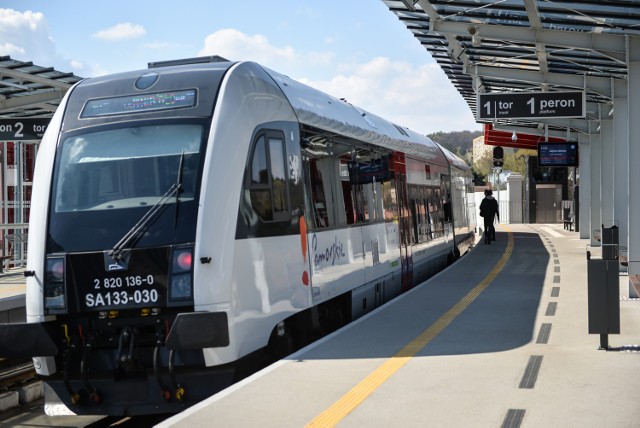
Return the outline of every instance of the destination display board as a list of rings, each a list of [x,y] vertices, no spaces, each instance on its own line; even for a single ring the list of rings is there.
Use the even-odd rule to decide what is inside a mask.
[[[478,93],[477,119],[522,119],[545,118],[578,118],[585,117],[586,111],[586,98],[584,92],[580,91],[571,92],[537,92],[515,93]]]
[[[557,143],[543,142],[538,144],[538,165],[544,167],[576,167],[579,163],[579,159],[578,142]]]
[[[0,141],[18,141],[41,140],[51,119],[49,118],[10,118],[8,119],[0,119]]]
[[[80,118],[86,118],[144,112],[196,106],[197,94],[195,89],[188,90],[182,90],[166,92],[148,93],[106,98],[94,99],[88,101],[83,108]]]

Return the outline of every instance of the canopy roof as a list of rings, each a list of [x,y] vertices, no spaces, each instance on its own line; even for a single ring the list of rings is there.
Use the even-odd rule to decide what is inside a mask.
[[[0,56],[0,118],[10,118],[15,117],[24,118],[51,117],[55,111],[66,91],[74,84],[83,79],[71,73],[60,72],[50,67],[43,67],[35,65],[31,62],[25,62],[12,59],[8,56]]]
[[[588,119],[598,120],[603,111],[606,116],[612,107],[613,81],[627,78],[627,35],[640,36],[640,2],[633,0],[605,1],[498,0],[494,1],[470,0],[382,0],[406,26],[435,59],[476,115],[476,93],[489,93],[585,90],[587,103],[587,118],[577,119],[491,120],[494,126],[503,125],[530,128],[532,133],[539,133],[541,127],[557,135],[567,131],[588,133]]]

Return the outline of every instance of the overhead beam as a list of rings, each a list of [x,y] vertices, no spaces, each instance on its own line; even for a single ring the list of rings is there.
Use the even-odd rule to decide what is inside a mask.
[[[542,28],[542,24],[536,0],[524,0],[525,9],[526,9],[531,28],[537,30]],[[549,70],[548,65],[548,61],[546,49],[546,45],[543,43],[535,43],[536,56],[537,56],[539,67],[541,73],[548,73]]]
[[[74,84],[59,81],[52,78],[43,77],[41,76],[23,72],[16,70],[4,68],[0,68],[0,76],[6,76],[14,78],[18,80],[22,83],[26,82],[30,82],[42,84],[46,86],[57,88],[58,89],[67,90]]]
[[[534,29],[527,27],[493,25],[478,23],[472,24],[448,21],[440,19],[430,19],[430,31],[442,34],[447,34],[469,36],[469,27],[473,26],[478,30],[478,34],[484,39],[491,39],[533,44],[540,43],[545,45],[586,50],[594,50],[622,64],[626,63],[625,46],[625,40],[624,36],[601,33],[597,34],[545,29]]]
[[[607,97],[611,96],[611,80],[607,78],[589,76],[583,77],[569,74],[553,73],[548,73],[544,75],[537,71],[531,71],[514,68],[482,66],[474,66],[470,71],[480,77],[489,77],[498,79],[511,80],[537,84],[546,84],[558,86],[564,86],[581,90],[586,89],[597,92]]]
[[[52,90],[48,92],[33,95],[23,96],[18,96],[3,100],[0,100],[0,113],[18,108],[26,107],[41,103],[56,101],[60,101],[64,95],[64,91],[58,90]]]
[[[463,63],[463,70],[467,70],[471,64],[470,60],[454,34],[444,34],[448,44],[448,51],[451,57]],[[442,19],[441,18],[437,11],[428,0],[418,0],[413,3],[418,4],[429,17],[431,22]],[[478,92],[476,88],[480,88],[483,84],[481,80],[479,80],[477,76],[472,75],[474,91]],[[412,0],[403,0],[403,4],[407,1],[414,1]],[[410,10],[416,10],[413,5]]]
[[[509,132],[514,132],[518,133],[531,135],[541,137],[553,137],[567,139],[567,134],[566,130],[557,130],[549,129],[546,131],[543,129],[535,129],[526,127],[522,127],[515,125],[500,125],[498,124],[493,126],[494,130]],[[580,129],[572,129],[576,131],[583,133]]]
[[[413,0],[401,0],[405,7],[411,11],[415,11],[414,4]]]

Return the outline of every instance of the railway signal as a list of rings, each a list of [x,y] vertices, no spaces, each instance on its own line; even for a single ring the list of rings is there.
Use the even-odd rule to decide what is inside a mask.
[[[504,163],[504,152],[502,147],[501,146],[497,146],[493,148],[493,166],[496,167],[502,167]]]

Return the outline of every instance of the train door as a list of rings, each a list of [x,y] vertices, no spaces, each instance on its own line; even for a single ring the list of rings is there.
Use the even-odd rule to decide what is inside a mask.
[[[394,161],[393,167],[398,203],[398,225],[400,234],[401,270],[401,278],[402,290],[407,290],[413,286],[413,269],[412,246],[412,228],[411,207],[409,201],[408,189],[406,175],[406,168],[404,154],[395,152],[393,157]]]

